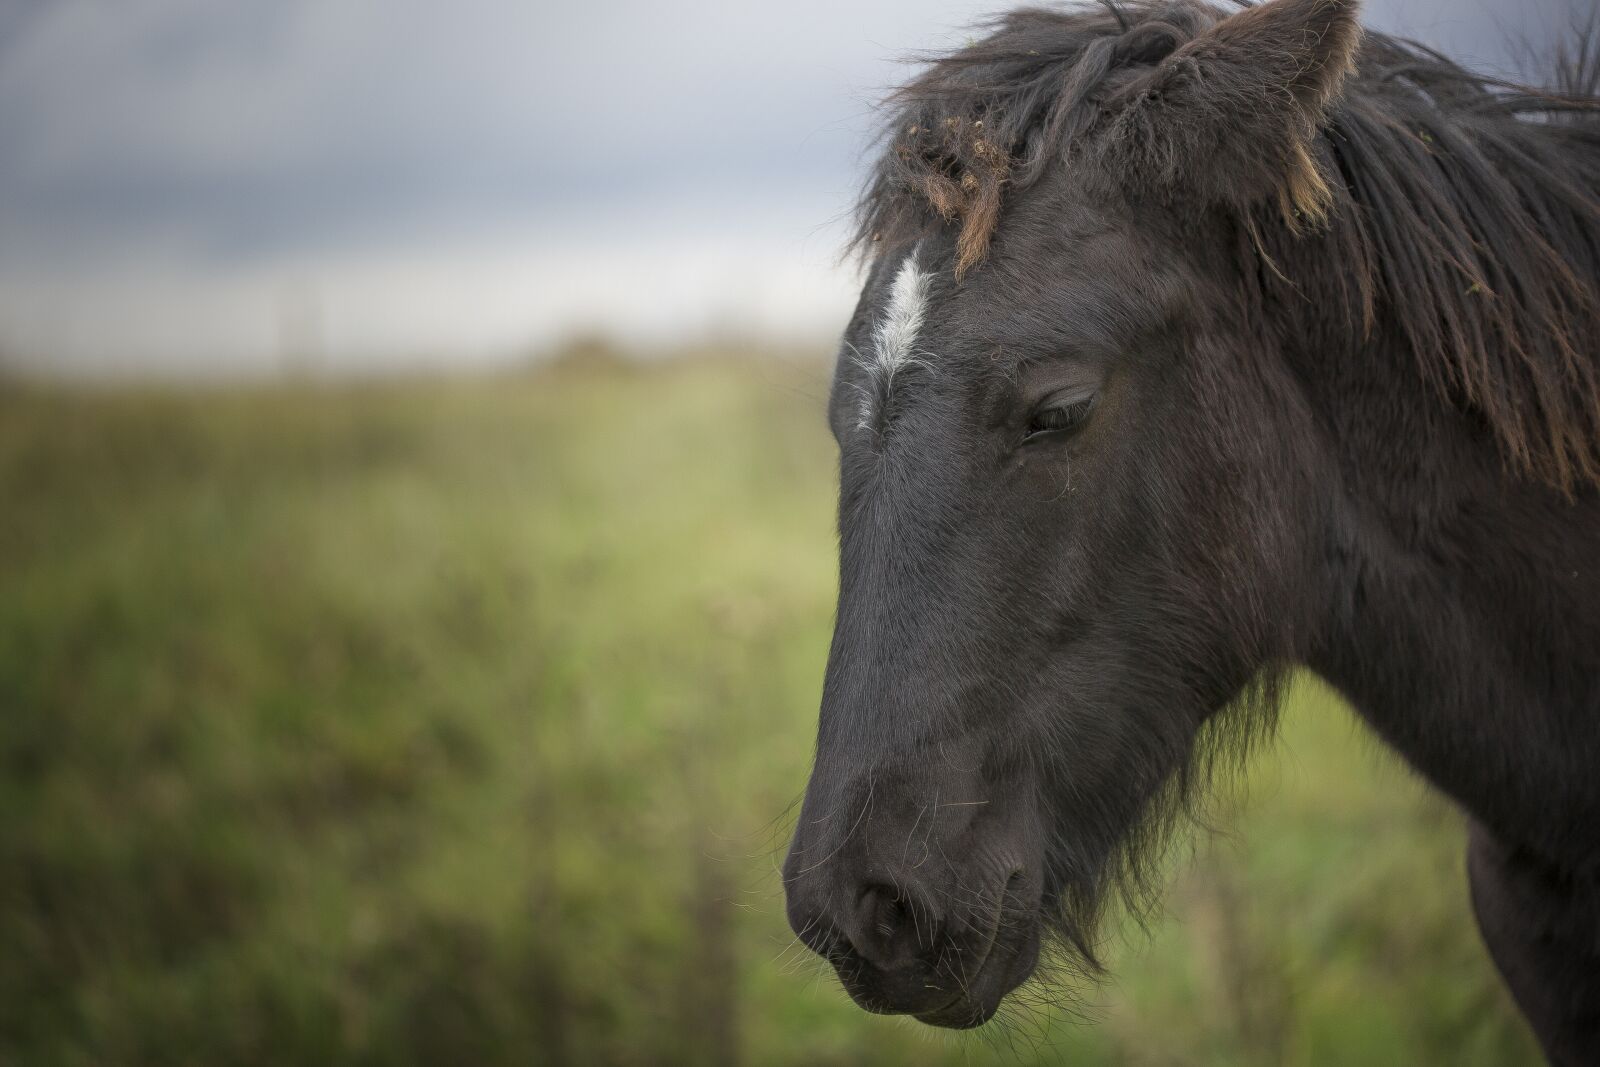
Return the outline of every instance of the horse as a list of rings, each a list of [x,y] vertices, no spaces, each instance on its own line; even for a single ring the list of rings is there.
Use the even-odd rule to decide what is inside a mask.
[[[1379,739],[1464,813],[1470,896],[1482,940],[1551,1063],[1600,1060],[1600,147],[1600,69],[1593,48],[1572,46],[1548,89],[1478,75],[1419,44],[1362,29],[1357,0],[1270,0],[1222,8],[1197,0],[1102,0],[1101,4],[1008,13],[901,87],[856,215],[866,283],[839,348],[827,414],[839,450],[838,610],[823,682],[814,762],[782,873],[789,923],[862,1008],[955,1029],[982,1025],[1047,956],[1078,976],[1103,974],[1097,934],[1113,905],[1159,892],[1158,856],[1234,755],[1270,736],[1288,676],[1308,669],[1341,692]]]

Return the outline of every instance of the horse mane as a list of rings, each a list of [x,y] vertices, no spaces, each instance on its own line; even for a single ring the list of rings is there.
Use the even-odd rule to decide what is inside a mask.
[[[1600,51],[1594,19],[1559,51],[1548,89],[1477,75],[1423,45],[1375,32],[1365,34],[1355,68],[1298,173],[1286,173],[1278,202],[1238,213],[1262,287],[1283,287],[1282,308],[1307,305],[1290,277],[1330,269],[1309,259],[1337,255],[1339,295],[1356,336],[1364,339],[1381,323],[1394,329],[1414,354],[1420,374],[1447,402],[1482,416],[1510,469],[1570,493],[1600,485],[1600,121]],[[927,69],[893,95],[885,148],[859,202],[854,248],[867,254],[880,241],[892,246],[942,224],[957,227],[958,272],[980,264],[1006,204],[1056,166],[1073,167],[1098,189],[1137,191],[1130,175],[1104,171],[1115,155],[1097,155],[1094,144],[1121,86],[1215,24],[1226,13],[1196,0],[1100,0],[1099,4],[1062,9],[1024,8],[994,20],[985,38],[929,61]],[[1194,160],[1197,184],[1218,185],[1225,176],[1199,174],[1206,161]]]

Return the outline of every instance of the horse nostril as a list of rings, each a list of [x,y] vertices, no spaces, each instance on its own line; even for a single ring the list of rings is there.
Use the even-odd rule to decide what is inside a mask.
[[[899,896],[893,896],[881,887],[869,887],[862,892],[861,906],[876,933],[886,938],[893,936],[900,923],[902,912]]]
[[[853,919],[843,931],[857,954],[880,967],[888,968],[909,963],[934,944],[936,917],[930,908],[907,889],[879,884],[869,884],[860,891]]]

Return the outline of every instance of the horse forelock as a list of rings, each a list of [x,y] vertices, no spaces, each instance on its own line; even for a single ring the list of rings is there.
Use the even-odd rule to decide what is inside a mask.
[[[1257,267],[1292,289],[1312,257],[1338,256],[1339,292],[1309,294],[1346,302],[1351,336],[1366,336],[1380,317],[1414,351],[1417,368],[1444,401],[1483,416],[1509,469],[1569,492],[1600,484],[1600,369],[1593,343],[1600,330],[1600,134],[1599,64],[1559,63],[1551,75],[1562,91],[1546,91],[1477,75],[1419,45],[1378,33],[1366,34],[1352,75],[1308,150],[1290,151],[1277,202],[1237,212]],[[1067,167],[1095,189],[1137,186],[1129,175],[1094,172],[1104,161],[1088,151],[1120,86],[1204,33],[1226,13],[1196,0],[1104,0],[1067,10],[1024,9],[998,19],[989,35],[932,63],[891,98],[894,113],[883,152],[858,206],[855,247],[864,253],[902,245],[938,227],[956,231],[956,280],[983,263],[1004,213],[1053,169]],[[1310,314],[1303,299],[1275,301],[1279,315]],[[1198,157],[1181,164],[1198,172],[1208,161]]]

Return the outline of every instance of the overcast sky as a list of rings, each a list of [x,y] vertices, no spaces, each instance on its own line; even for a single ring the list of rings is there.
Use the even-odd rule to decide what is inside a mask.
[[[554,4],[521,0],[0,0],[0,360],[66,374],[260,374],[307,357],[329,371],[502,360],[590,332],[650,345],[730,331],[815,339],[835,331],[852,297],[854,274],[835,261],[880,92],[904,76],[896,56],[962,41],[967,25],[998,5],[951,0],[819,0],[801,5],[707,0]],[[1519,38],[1542,44],[1594,0],[1369,0],[1369,23],[1416,36],[1480,65],[1506,68]]]

